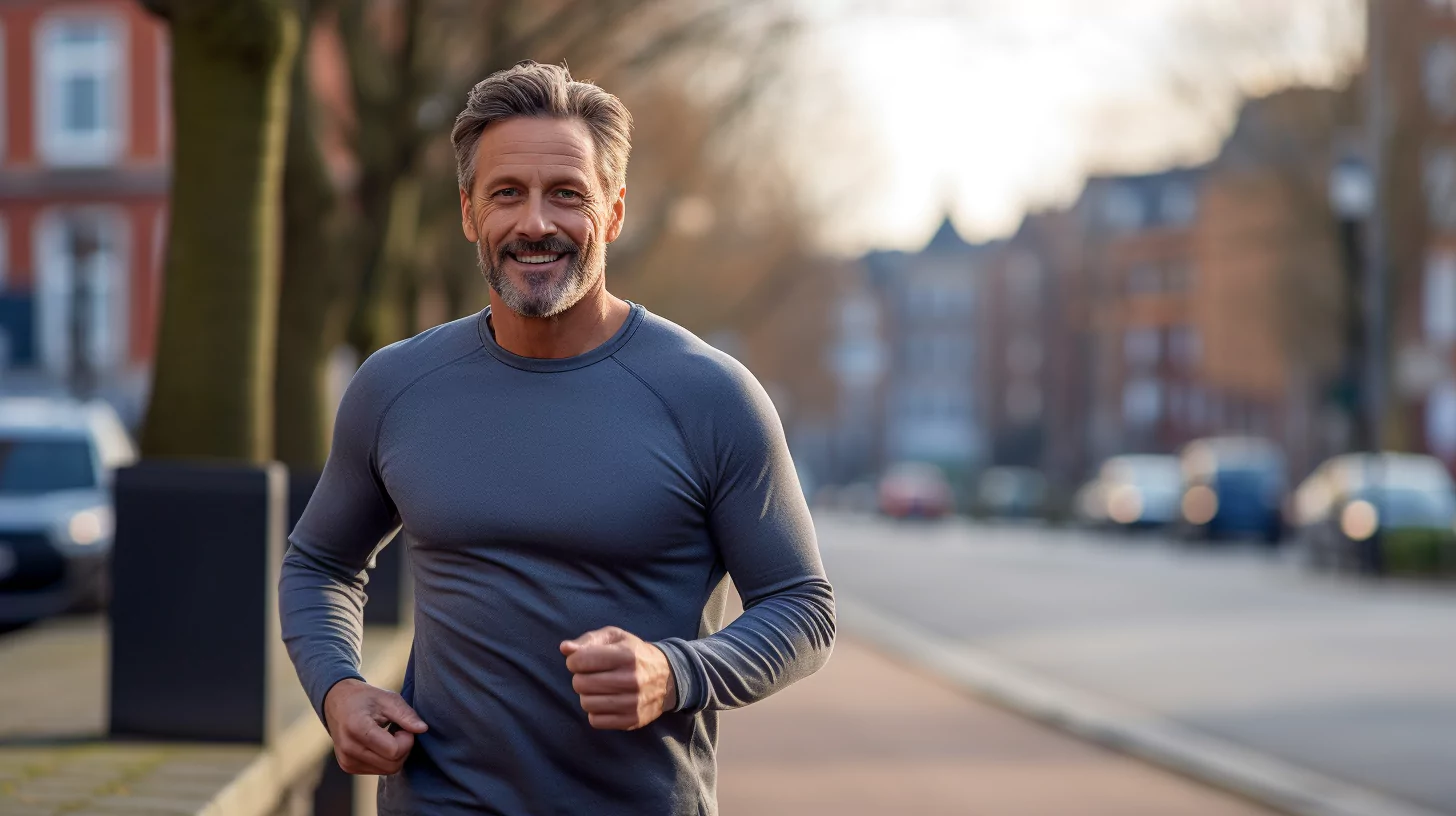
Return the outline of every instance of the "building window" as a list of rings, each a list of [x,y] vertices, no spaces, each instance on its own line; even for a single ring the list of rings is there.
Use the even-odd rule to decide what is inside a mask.
[[[1442,40],[1432,44],[1426,49],[1423,67],[1423,88],[1428,108],[1440,119],[1449,120],[1456,117],[1456,44],[1449,40]]]
[[[1197,202],[1196,193],[1191,184],[1180,182],[1171,182],[1163,189],[1159,204],[1163,223],[1173,226],[1187,226],[1195,220],[1197,213]]]
[[[1157,268],[1150,264],[1141,264],[1132,268],[1129,272],[1127,282],[1128,293],[1133,295],[1144,294],[1157,294],[1161,289],[1160,275]]]
[[[1124,387],[1123,396],[1123,415],[1126,422],[1131,425],[1150,425],[1157,422],[1162,413],[1162,386],[1156,379],[1146,378],[1128,382]]]
[[[1423,314],[1424,331],[1428,342],[1443,348],[1448,348],[1456,343],[1456,254],[1449,252],[1438,252],[1428,258],[1424,275],[1424,288],[1421,299]]]
[[[1154,327],[1136,327],[1124,331],[1124,359],[1129,367],[1151,367],[1156,365],[1161,355],[1160,331]]]
[[[1427,212],[1431,225],[1440,229],[1456,229],[1456,152],[1449,148],[1437,148],[1428,153],[1424,160],[1422,185],[1426,201]]]
[[[43,24],[39,30],[37,53],[40,68],[37,72],[39,109],[37,121],[41,151],[45,160],[52,165],[71,166],[105,165],[114,162],[121,153],[123,129],[122,35],[120,24],[108,19],[57,17]]]
[[[1117,231],[1131,231],[1139,229],[1144,225],[1146,216],[1142,200],[1135,189],[1124,185],[1117,185],[1109,189],[1104,198],[1103,217],[1108,226]]]
[[[1201,358],[1202,349],[1201,336],[1195,328],[1187,326],[1177,326],[1169,329],[1168,342],[1169,355],[1172,360],[1182,367],[1191,368],[1197,365]]]
[[[37,224],[36,273],[37,338],[40,358],[46,370],[57,376],[67,375],[78,361],[84,361],[94,372],[105,373],[123,365],[128,350],[129,272],[126,265],[128,238],[126,220],[117,213],[91,208],[50,213]],[[83,342],[79,349],[73,343],[78,336]]]

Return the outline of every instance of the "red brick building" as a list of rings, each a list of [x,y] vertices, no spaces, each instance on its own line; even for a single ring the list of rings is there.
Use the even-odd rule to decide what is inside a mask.
[[[0,88],[5,96],[0,127],[0,389],[7,391],[65,391],[78,364],[94,372],[95,389],[135,412],[152,352],[169,169],[168,45],[164,28],[131,0],[6,0],[0,3]]]

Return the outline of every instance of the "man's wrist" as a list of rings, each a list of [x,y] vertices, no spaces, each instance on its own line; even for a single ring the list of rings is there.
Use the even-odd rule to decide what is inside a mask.
[[[682,685],[678,675],[677,664],[674,660],[672,650],[660,641],[650,643],[661,652],[667,665],[667,683],[663,701],[663,712],[675,712],[679,710],[679,703],[682,693]]]

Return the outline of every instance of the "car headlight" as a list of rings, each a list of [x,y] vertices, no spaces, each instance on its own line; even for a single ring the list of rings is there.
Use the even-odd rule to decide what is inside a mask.
[[[63,544],[81,548],[88,548],[110,539],[113,532],[114,522],[111,509],[103,505],[76,512],[63,519],[55,531],[55,537]]]
[[[1379,524],[1379,514],[1373,504],[1365,500],[1357,500],[1345,506],[1340,515],[1340,528],[1344,535],[1353,541],[1364,541],[1370,539],[1377,532]]]
[[[1184,517],[1190,525],[1200,526],[1209,523],[1217,514],[1219,504],[1217,494],[1209,487],[1205,485],[1195,485],[1186,492],[1181,503],[1181,509]]]
[[[1108,514],[1113,521],[1122,524],[1132,524],[1141,519],[1145,508],[1143,496],[1137,488],[1130,485],[1122,485],[1113,490],[1108,502]]]

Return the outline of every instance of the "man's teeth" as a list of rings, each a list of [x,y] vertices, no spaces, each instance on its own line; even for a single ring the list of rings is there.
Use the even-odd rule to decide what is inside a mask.
[[[553,262],[562,256],[559,254],[539,254],[537,255],[517,255],[513,256],[518,262],[530,264],[541,264]]]

